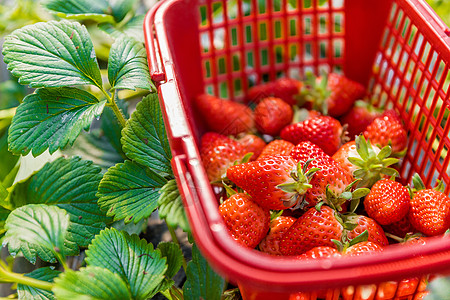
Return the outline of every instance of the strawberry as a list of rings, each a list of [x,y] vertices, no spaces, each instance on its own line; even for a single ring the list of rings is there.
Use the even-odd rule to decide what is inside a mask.
[[[205,122],[209,130],[226,135],[236,135],[243,132],[249,132],[253,130],[254,124],[253,111],[248,107],[243,104],[219,98],[205,94],[195,97],[195,106]]]
[[[263,208],[251,200],[250,196],[242,193],[232,195],[219,206],[219,213],[222,217],[231,235],[237,242],[246,247],[251,248],[255,248],[266,235],[269,229],[270,215],[269,210]]]
[[[392,152],[402,156],[405,150],[406,152],[407,140],[407,133],[398,114],[393,110],[389,110],[384,112],[381,116],[374,119],[372,123],[369,124],[364,132],[364,137],[372,142],[372,144],[382,147],[390,145],[392,149]]]
[[[347,238],[351,240],[355,238],[361,234],[367,229],[368,235],[367,241],[373,242],[377,244],[382,246],[386,246],[389,244],[386,236],[381,226],[374,220],[368,217],[361,215],[350,215],[345,218],[346,224],[345,222],[344,226],[349,223],[357,226],[351,230],[347,234]]]
[[[357,137],[355,141],[351,141],[343,145],[332,157],[336,161],[340,163],[348,172],[352,174],[354,179],[360,179],[357,186],[360,187],[370,187],[383,177],[384,175],[391,176],[398,176],[398,171],[389,167],[393,164],[397,163],[398,159],[390,157],[391,153],[391,149],[389,145],[380,150],[378,147],[374,146],[361,135]]]
[[[332,240],[340,240],[342,236],[343,227],[335,217],[335,211],[330,207],[323,205],[319,210],[315,207],[311,208],[302,215],[290,228],[283,236],[280,243],[280,250],[283,255],[300,255],[313,248],[319,246],[323,246],[336,247]]]
[[[402,220],[407,215],[409,210],[410,196],[408,190],[401,184],[395,181],[387,179],[381,179],[372,186],[370,193],[366,197],[364,201],[364,206],[368,215],[382,225],[387,225]]]
[[[268,97],[260,101],[255,108],[254,116],[256,127],[261,133],[270,135],[274,136],[278,135],[281,130],[287,125],[291,123],[293,116],[293,110],[291,106],[279,98],[272,97]]]
[[[294,147],[295,147],[294,144],[284,140],[274,140],[265,146],[257,160],[260,160],[267,156],[280,155],[289,155]]]
[[[299,196],[304,194],[310,186],[308,182],[312,172],[307,173],[305,170],[300,169],[296,162],[289,156],[267,156],[260,160],[241,164],[230,167],[227,171],[227,177],[239,187],[243,189],[261,206],[269,209],[280,210],[295,206],[299,200]]]
[[[243,146],[239,142],[220,134],[212,132],[208,132],[202,136],[200,151],[200,155],[209,180],[212,182],[220,181],[228,168],[233,165],[235,161],[241,160],[244,156],[246,152]]]
[[[270,222],[270,230],[266,237],[265,236],[259,245],[259,249],[263,252],[273,255],[282,255],[279,249],[279,244],[282,236],[290,227],[296,220],[296,218],[288,216],[278,216]]]
[[[341,255],[336,248],[335,248],[328,246],[318,246],[313,248],[298,256],[298,258],[302,260],[330,258],[333,257],[340,257]]]
[[[314,206],[320,201],[324,201],[338,208],[342,204],[348,199],[343,199],[339,197],[345,192],[347,187],[352,181],[351,175],[345,171],[342,167],[329,156],[320,148],[311,142],[301,142],[291,151],[291,156],[294,160],[299,162],[303,166],[308,161],[312,159],[308,167],[312,169],[314,168],[318,169],[311,178],[310,183],[312,187],[306,191],[303,201],[299,206],[302,208],[308,208]],[[333,199],[328,199],[330,192],[333,194]]]
[[[368,241],[364,241],[355,244],[349,247],[345,250],[344,255],[349,256],[357,256],[371,254],[378,252],[383,252],[384,248],[378,244],[374,242]]]
[[[281,78],[272,82],[261,84],[253,87],[249,89],[247,97],[247,102],[255,102],[257,103],[263,99],[269,97],[276,97],[281,99],[291,106],[295,105],[297,102],[297,98],[303,85],[302,82],[291,78]]]
[[[374,119],[382,115],[382,110],[373,106],[369,103],[363,100],[359,100],[354,103],[354,106],[350,109],[351,110],[344,115],[340,118],[341,124],[347,124],[348,137],[353,140],[357,136],[364,132],[367,127]]]
[[[281,138],[295,144],[297,144],[303,141],[309,141],[322,148],[325,153],[331,156],[339,149],[345,139],[345,131],[337,119],[327,116],[320,116],[286,126],[280,133]]]
[[[263,139],[253,134],[244,134],[239,136],[238,135],[237,140],[244,148],[246,153],[253,153],[253,154],[250,159],[250,161],[255,160],[257,159],[263,150],[266,146],[266,144]]]
[[[337,117],[342,116],[350,110],[356,100],[364,97],[365,89],[362,85],[349,79],[343,75],[335,73],[329,73],[328,76],[323,76],[316,79],[313,75],[308,75],[306,81],[306,86],[302,90],[300,97],[300,101],[307,102],[312,102],[312,108],[321,112],[326,115]]]
[[[413,178],[414,187],[416,191],[410,202],[409,220],[414,228],[428,236],[434,236],[442,234],[450,228],[450,198],[440,190],[444,189],[441,184],[435,189],[427,189],[418,175],[416,173]]]
[[[385,232],[388,233],[401,237],[405,237],[406,234],[415,232],[416,231],[411,224],[410,220],[409,222],[408,213],[406,216],[399,221],[391,223],[391,224],[382,226]]]

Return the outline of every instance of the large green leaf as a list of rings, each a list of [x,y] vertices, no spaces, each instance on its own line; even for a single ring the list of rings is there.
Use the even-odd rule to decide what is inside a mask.
[[[6,37],[3,46],[4,59],[13,75],[19,77],[20,84],[28,84],[32,87],[58,87],[76,85],[92,84],[100,87],[102,83],[101,75],[92,42],[86,28],[80,23],[64,21],[49,21],[26,26],[15,31]],[[93,4],[97,1],[89,1]]]
[[[44,290],[22,284],[18,284],[17,288],[18,296],[19,300],[51,300],[56,299],[51,291]],[[29,273],[24,276],[49,282],[53,282],[54,278],[58,277],[61,272],[50,267],[44,267],[35,270]]]
[[[125,223],[133,222],[136,223],[142,219],[148,217],[158,206],[159,189],[166,183],[166,180],[158,175],[133,162],[125,161],[124,163],[120,163],[115,166],[110,168],[105,174],[99,185],[97,196],[99,197],[98,204],[102,209],[107,211],[107,216],[114,216],[114,221],[124,219]]]
[[[168,268],[166,272],[166,277],[170,278],[174,277],[178,272],[182,266],[183,257],[183,253],[179,245],[173,242],[160,242],[157,247],[161,252],[163,257],[166,257],[167,261]]]
[[[108,269],[117,274],[129,285],[133,299],[148,299],[159,291],[155,290],[162,281],[167,268],[166,259],[162,257],[159,250],[154,250],[152,244],[148,244],[144,239],[140,240],[137,235],[129,235],[125,232],[120,232],[112,228],[104,230],[93,241],[86,252],[86,261],[89,266],[96,266]]]
[[[98,300],[102,299],[107,300],[120,300],[131,299],[131,296],[126,284],[118,275],[105,268],[88,266],[90,267],[82,268],[78,272],[70,271],[65,272],[55,279],[55,286],[53,289],[54,294],[58,300],[69,300],[78,299],[89,300],[87,299]]]
[[[108,63],[108,77],[112,89],[130,89],[134,90],[137,88],[152,90],[151,81],[147,62],[146,51],[142,43],[132,38],[124,36],[122,36],[116,40],[111,47]]]
[[[184,299],[189,300],[199,299],[220,300],[225,286],[225,280],[213,271],[194,243],[192,250],[192,261],[188,263],[187,272],[187,279],[183,287],[183,291]]]
[[[66,244],[72,248],[78,250],[78,247],[87,247],[92,238],[113,221],[98,207],[96,194],[102,175],[98,166],[93,165],[91,161],[81,160],[80,156],[69,159],[62,157],[52,162],[47,164],[36,174],[32,178],[28,186],[28,203],[40,204],[55,205],[67,211],[70,217],[70,224],[66,238]]]
[[[158,200],[159,210],[158,210],[160,218],[164,219],[169,226],[175,227],[179,226],[183,231],[187,232],[191,231],[189,225],[182,201],[175,179],[169,181],[162,187],[160,192],[160,196]]]
[[[70,221],[66,211],[54,206],[49,206],[42,204],[31,204],[18,208],[11,212],[6,221],[5,228],[7,230],[2,244],[8,244],[8,249],[11,255],[15,256],[21,251],[26,259],[35,264],[37,255],[45,261],[55,262],[55,257],[60,253],[64,251],[64,241]]]
[[[5,179],[6,179],[8,175],[14,167],[16,164],[19,158],[19,156],[14,155],[10,152],[8,150],[7,138],[7,134],[3,134],[5,135],[0,136],[0,157],[2,158],[0,161],[0,183]]]
[[[63,148],[68,144],[72,144],[80,133],[82,129],[88,130],[93,119],[100,116],[106,102],[104,101],[99,101],[91,94],[83,90],[69,87],[54,89],[39,89],[33,94],[27,96],[19,107],[13,119],[9,132],[8,142],[11,151],[17,154],[26,154],[31,151],[34,156],[43,153],[47,148],[52,154],[59,148]]]
[[[145,15],[136,15],[120,27],[115,26],[109,23],[102,23],[97,26],[104,31],[111,35],[112,37],[117,38],[121,37],[123,35],[136,39],[137,41],[144,42],[144,36],[142,28],[143,28],[143,22],[145,18]]]
[[[127,122],[125,127],[122,132],[122,138],[121,140],[125,154],[131,159],[144,166],[148,167],[157,173],[164,176],[172,174],[171,163],[171,153],[160,107],[157,94],[151,94],[143,98],[143,99],[137,106],[136,110]]]

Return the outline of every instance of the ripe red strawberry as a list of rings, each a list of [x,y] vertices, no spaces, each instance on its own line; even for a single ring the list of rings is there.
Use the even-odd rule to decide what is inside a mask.
[[[387,225],[401,220],[408,214],[409,208],[410,196],[408,190],[401,184],[395,181],[387,179],[381,179],[372,186],[370,193],[366,197],[364,201],[364,206],[368,215],[382,225]]]
[[[282,236],[290,227],[296,220],[296,218],[288,216],[280,216],[273,219],[270,223],[270,230],[266,237],[265,236],[259,245],[259,249],[263,252],[273,255],[283,255],[279,250],[279,245]]]
[[[299,195],[303,195],[310,186],[308,183],[308,174],[302,170],[298,168],[297,163],[289,156],[266,156],[264,159],[233,166],[227,170],[227,177],[239,187],[243,189],[260,205],[265,208],[279,210],[295,206],[299,200]]]
[[[414,228],[428,236],[433,236],[440,235],[450,228],[450,198],[440,191],[432,189],[424,189],[415,193],[410,203],[409,220]]]
[[[335,207],[339,208],[346,200],[339,197],[345,192],[347,187],[352,181],[352,176],[348,173],[336,162],[320,148],[311,142],[301,142],[292,150],[291,155],[292,158],[303,166],[308,160],[313,159],[309,164],[308,169],[317,168],[318,169],[311,178],[310,183],[312,187],[306,191],[303,201],[300,206],[308,208],[316,205],[318,202],[326,200],[328,203],[332,202]],[[328,199],[327,186],[329,191],[334,194],[334,199]]]
[[[343,145],[332,157],[336,161],[340,163],[348,172],[352,174],[354,179],[360,179],[357,186],[360,187],[370,187],[383,177],[384,175],[391,176],[398,176],[398,171],[390,167],[390,165],[397,163],[398,159],[390,157],[391,153],[391,149],[389,145],[380,150],[378,147],[374,146],[362,136],[358,136],[355,141],[351,141]]]
[[[365,93],[365,88],[360,84],[347,78],[343,75],[335,73],[329,73],[328,76],[323,76],[316,79],[314,76],[310,75],[306,80],[306,87],[302,90],[300,100],[313,103],[312,108],[322,112],[323,114],[338,117],[343,115],[349,111],[356,100],[363,98]]]
[[[253,130],[254,124],[253,111],[248,107],[243,104],[219,98],[205,94],[195,97],[195,106],[205,122],[209,130],[226,135],[236,135],[243,132],[249,132]]]
[[[317,246],[307,251],[299,256],[297,257],[302,260],[304,259],[308,260],[309,259],[320,259],[334,257],[340,257],[341,255],[336,248],[331,247],[327,246]]]
[[[377,244],[382,246],[386,246],[389,244],[386,236],[381,226],[374,220],[368,217],[361,215],[352,215],[346,217],[344,221],[358,225],[347,233],[347,238],[351,240],[362,234],[366,229],[368,233],[368,237],[367,241],[373,242]]]
[[[345,136],[345,132],[338,120],[328,116],[320,116],[287,126],[280,133],[281,138],[295,144],[297,144],[303,141],[309,141],[322,148],[325,153],[331,156],[339,149]]]
[[[290,78],[281,78],[272,82],[261,84],[253,87],[249,89],[247,97],[247,102],[255,102],[257,103],[263,99],[269,97],[275,97],[280,98],[284,101],[291,106],[297,104],[297,98],[303,85],[303,82]]]
[[[241,143],[244,148],[246,153],[253,153],[252,158],[251,156],[250,161],[256,160],[260,155],[263,150],[266,146],[266,144],[263,139],[253,134],[246,134],[242,135],[239,135],[237,139],[239,143]]]
[[[234,162],[242,159],[246,153],[245,149],[239,142],[220,134],[212,132],[208,132],[202,136],[200,150],[200,154],[202,161],[210,182],[216,182],[220,180],[227,171],[228,167],[232,166]]]
[[[219,213],[223,218],[226,225],[232,237],[242,245],[249,248],[255,248],[266,235],[269,229],[270,215],[269,210],[263,208],[251,200],[250,196],[242,193],[238,193],[231,196],[219,206]]]
[[[382,110],[373,106],[369,103],[363,100],[359,100],[354,103],[354,106],[350,110],[350,111],[341,117],[340,120],[341,124],[348,124],[347,129],[349,138],[353,140],[357,136],[364,132],[367,127],[374,119],[382,115]]]
[[[314,207],[311,208],[297,220],[283,236],[280,245],[280,250],[283,255],[299,255],[317,246],[323,246],[336,247],[332,240],[332,239],[341,240],[343,230],[343,226],[338,221],[335,216],[335,211],[329,207],[324,205],[318,210]]]
[[[281,130],[286,126],[291,123],[293,116],[293,110],[291,106],[279,98],[272,97],[268,97],[260,101],[256,107],[254,113],[255,123],[256,127],[261,133],[270,135],[274,136],[278,135]]]
[[[280,155],[290,155],[291,151],[295,147],[294,144],[284,140],[274,140],[265,146],[257,160],[260,160],[267,156]]]
[[[405,237],[406,234],[415,232],[416,231],[411,224],[409,220],[408,215],[407,215],[399,221],[393,223],[388,225],[384,225],[382,226],[385,232],[392,234],[399,237]]]
[[[349,247],[345,250],[344,255],[351,256],[357,256],[371,254],[378,252],[382,252],[384,249],[382,246],[376,243],[369,241],[363,241],[365,242],[360,242],[353,245]]]
[[[364,137],[370,140],[372,144],[381,146],[382,147],[390,145],[393,153],[402,154],[406,150],[407,142],[407,133],[398,114],[393,110],[388,110],[379,117],[375,118],[373,122],[369,124],[364,132]]]

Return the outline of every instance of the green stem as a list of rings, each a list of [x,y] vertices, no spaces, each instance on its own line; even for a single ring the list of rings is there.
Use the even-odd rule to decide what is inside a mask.
[[[400,243],[404,242],[404,239],[390,233],[386,232],[385,233],[386,237],[388,237]]]
[[[9,282],[22,284],[40,289],[51,291],[53,287],[54,284],[52,283],[40,280],[25,276],[22,274],[12,272],[8,271],[1,267],[0,268],[0,276],[4,280]]]
[[[180,300],[184,300],[184,297],[182,293],[179,288],[178,288],[174,285],[172,285],[170,289],[170,293],[175,299]]]
[[[168,228],[173,242],[176,243],[181,249],[181,246],[177,236],[173,227],[168,224],[167,225]],[[182,261],[182,266],[184,270],[185,273],[187,273],[187,263],[184,257],[184,255]]]
[[[62,254],[58,252],[54,254],[56,254],[56,257],[63,267],[65,271],[71,270],[69,266],[67,264],[64,256],[60,255]]]
[[[122,127],[125,127],[126,121],[125,117],[121,111],[120,110],[115,100],[115,96],[116,94],[114,89],[111,96],[101,87],[99,87],[101,91],[105,96],[107,100],[107,102],[106,106],[111,107],[114,113]]]

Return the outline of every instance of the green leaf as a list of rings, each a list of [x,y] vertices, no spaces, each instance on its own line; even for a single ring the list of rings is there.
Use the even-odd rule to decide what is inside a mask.
[[[99,267],[90,267],[82,268],[77,272],[69,270],[63,273],[57,278],[55,280],[55,286],[53,289],[54,294],[58,300],[89,299],[122,300],[131,298],[130,292],[125,282],[121,279],[119,275],[114,273],[107,269]]]
[[[184,299],[189,300],[205,299],[212,300],[220,300],[225,286],[225,280],[213,271],[206,260],[203,257],[195,244],[193,245],[192,252],[192,261],[188,263],[187,272],[187,279],[183,287],[183,291]]]
[[[26,285],[22,284],[18,284],[17,288],[18,294],[18,298],[26,300],[30,299],[31,300],[39,299],[44,300],[46,299],[51,300],[55,299],[55,298],[52,292],[45,290],[36,288]],[[50,267],[45,267],[34,270],[30,273],[24,275],[27,277],[30,277],[36,279],[49,282],[53,282],[54,278],[58,277],[61,272]]]
[[[31,151],[34,156],[41,154],[48,148],[50,153],[54,153],[59,148],[63,148],[68,144],[72,145],[82,129],[88,130],[93,119],[100,116],[106,102],[97,100],[93,95],[85,91],[75,88],[67,87],[56,89],[39,89],[25,98],[23,102],[19,107],[10,127],[8,139],[10,150],[17,154],[26,154]]]
[[[144,41],[144,37],[142,27],[143,29],[143,23],[146,15],[136,15],[123,25],[119,27],[113,25],[109,23],[102,23],[97,26],[105,32],[111,35],[112,37],[117,39],[123,35],[134,38],[134,39],[143,43]]]
[[[158,244],[157,248],[161,250],[161,255],[167,259],[167,262],[168,268],[166,272],[166,277],[170,278],[174,277],[178,272],[182,266],[183,257],[183,253],[179,245],[173,242],[162,242]]]
[[[167,270],[166,259],[162,257],[159,250],[154,250],[152,244],[148,244],[144,239],[140,240],[136,234],[131,236],[124,232],[120,232],[114,229],[106,229],[99,234],[93,241],[86,252],[86,261],[89,266],[103,267],[117,274],[129,285],[133,299],[148,299],[159,291],[154,289],[161,283]]]
[[[120,163],[108,170],[101,181],[98,190],[97,197],[99,197],[98,203],[101,208],[106,211],[108,216],[114,216],[114,221],[125,219],[125,225],[133,220],[135,224],[142,219],[148,217],[158,206],[159,189],[166,183],[165,179],[154,173],[133,162],[125,161],[124,163]]]
[[[108,76],[111,87],[111,89],[130,89],[135,90],[138,88],[151,90],[152,88],[150,76],[147,62],[146,51],[142,43],[128,37],[122,36],[113,43],[110,51],[108,63]]]
[[[66,244],[69,245],[78,252],[78,247],[87,247],[93,238],[112,221],[100,208],[97,203],[98,199],[95,195],[102,177],[101,170],[98,166],[93,165],[91,161],[81,160],[80,156],[67,159],[62,157],[52,162],[47,164],[36,174],[32,178],[28,187],[28,203],[54,205],[67,211],[70,217],[70,224],[66,238]]]
[[[4,234],[6,230],[5,229],[5,222],[7,218],[11,212],[11,211],[7,209],[0,206],[0,236],[1,238]]]
[[[19,83],[28,84],[32,87],[58,87],[91,84],[101,87],[102,83],[101,75],[92,42],[85,26],[75,22],[61,21],[48,21],[26,26],[5,37],[3,47],[4,61],[8,64],[8,68],[14,76],[19,77]]]
[[[25,206],[18,208],[11,212],[6,221],[5,227],[7,231],[3,241],[4,245],[8,244],[8,249],[12,256],[17,255],[21,250],[27,260],[34,264],[36,261],[36,254],[44,261],[55,262],[55,258],[64,248],[64,241],[70,222],[66,211],[57,207],[53,206],[29,204]]]
[[[2,182],[7,177],[10,172],[15,166],[19,158],[19,156],[14,155],[10,152],[8,150],[7,138],[8,134],[5,134],[0,136],[0,157],[2,158],[0,161],[0,182]]]
[[[178,189],[175,179],[172,179],[165,184],[161,189],[160,194],[161,194],[158,200],[159,209],[158,210],[160,218],[165,220],[168,225],[172,227],[176,227],[178,226],[184,231],[189,233],[190,229],[186,214],[184,208],[181,196]]]
[[[151,94],[143,98],[143,99],[137,106],[135,111],[127,122],[125,127],[122,131],[122,138],[121,140],[125,154],[131,159],[163,176],[172,175],[171,162],[171,152],[165,128],[157,94]]]

